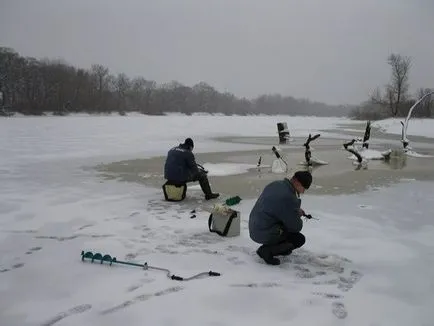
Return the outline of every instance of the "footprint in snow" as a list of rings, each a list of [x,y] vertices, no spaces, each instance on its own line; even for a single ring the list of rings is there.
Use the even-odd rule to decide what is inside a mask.
[[[33,253],[42,249],[42,247],[33,247],[29,249],[26,253],[28,255],[33,254]]]
[[[84,304],[72,308],[66,311],[60,313],[41,325],[42,326],[51,326],[68,317],[72,315],[83,313],[92,308],[93,307],[89,304]]]
[[[235,265],[242,265],[246,264],[246,262],[239,259],[238,257],[234,256],[232,257],[227,258],[227,262],[228,261],[234,264]]]
[[[143,278],[145,279],[141,279],[138,283],[130,285],[127,289],[127,292],[132,292],[142,287],[143,287],[143,285],[154,282],[156,280],[153,278]]]
[[[321,296],[328,299],[340,299],[344,296],[340,295],[331,293],[321,292],[313,292],[312,294],[319,296]]]
[[[0,269],[0,273],[2,273],[10,271],[14,269],[20,268],[24,266],[24,263],[19,263],[12,265],[10,268]]]
[[[77,229],[80,230],[81,230],[94,226],[94,224],[88,224],[84,225]]]
[[[147,294],[142,294],[135,297],[130,300],[125,301],[111,308],[105,309],[99,313],[103,315],[115,312],[122,309],[126,308],[131,305],[151,299],[153,297],[157,297],[162,296],[173,293],[178,292],[184,289],[183,287],[179,286],[174,286],[158,292]]]
[[[351,271],[349,277],[339,277],[339,281],[338,286],[339,289],[344,292],[347,292],[361,279],[362,275],[362,274],[356,271]]]
[[[346,318],[348,314],[345,307],[343,303],[339,302],[333,302],[332,305],[332,312],[337,318],[342,319]]]
[[[229,286],[233,287],[237,287],[256,288],[268,288],[281,287],[281,284],[273,282],[265,282],[261,283],[254,283],[236,284],[232,284]]]

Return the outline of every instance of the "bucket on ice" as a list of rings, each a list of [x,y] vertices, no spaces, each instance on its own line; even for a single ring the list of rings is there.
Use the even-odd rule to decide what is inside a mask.
[[[278,132],[279,138],[279,143],[282,144],[287,143],[290,137],[290,133],[286,122],[278,122],[277,125]]]

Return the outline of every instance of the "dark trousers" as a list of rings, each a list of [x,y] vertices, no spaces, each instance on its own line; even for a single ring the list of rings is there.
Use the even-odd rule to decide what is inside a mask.
[[[191,176],[187,182],[194,182],[198,181],[202,190],[205,195],[209,195],[212,193],[211,190],[208,178],[206,172],[202,171],[199,171],[199,172]]]
[[[281,235],[276,240],[261,246],[269,252],[271,256],[288,255],[292,253],[292,250],[302,247],[305,243],[306,240],[305,237],[302,233],[294,233],[283,230]]]
[[[295,247],[293,248],[298,248],[302,247],[305,243],[306,240],[304,235],[301,233],[294,233],[283,231],[281,238],[279,239],[279,243],[290,243]]]

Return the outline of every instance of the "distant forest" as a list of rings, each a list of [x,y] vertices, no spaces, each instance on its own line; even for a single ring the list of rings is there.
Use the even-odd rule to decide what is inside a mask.
[[[322,116],[347,116],[357,119],[381,119],[389,117],[401,117],[406,115],[413,104],[425,94],[432,92],[431,88],[421,88],[412,96],[409,92],[409,74],[411,67],[411,58],[396,54],[388,55],[387,62],[391,69],[390,82],[382,88],[376,87],[368,100],[356,106],[333,106],[323,103],[276,94],[264,94],[252,99],[240,98],[231,93],[218,91],[206,82],[200,82],[190,88],[176,81],[160,84],[142,77],[130,77],[123,73],[115,75],[111,74],[109,68],[99,64],[94,64],[88,69],[75,67],[61,60],[43,59],[22,56],[13,49],[0,46],[0,116],[9,116],[16,112],[28,115],[42,115],[49,112],[59,115],[83,112],[91,114],[101,114],[117,112],[122,115],[132,111],[152,115],[159,115],[171,112],[190,114],[198,112],[245,115],[250,114]],[[416,117],[434,117],[434,96],[428,97],[412,114]]]
[[[240,98],[228,92],[222,93],[207,83],[201,82],[191,87],[186,86],[176,81],[160,84],[142,77],[131,78],[123,73],[116,75],[111,74],[108,68],[100,64],[93,64],[90,69],[84,69],[73,66],[61,60],[43,59],[22,56],[13,49],[0,46],[0,115],[10,115],[17,112],[27,115],[42,115],[49,112],[59,115],[66,115],[70,113],[86,112],[91,114],[140,112],[144,114],[159,115],[169,112],[177,112],[187,114],[198,112],[245,115],[250,114],[272,114],[331,116],[347,116],[352,108],[345,106],[332,106],[322,103],[275,94],[265,94],[253,99]]]

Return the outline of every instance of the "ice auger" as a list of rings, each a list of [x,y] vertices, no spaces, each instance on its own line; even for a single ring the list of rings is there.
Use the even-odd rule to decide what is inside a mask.
[[[103,255],[101,253],[97,253],[93,254],[92,252],[88,251],[81,251],[82,262],[86,259],[90,260],[91,263],[98,262],[103,265],[103,262],[107,262],[110,266],[113,264],[119,264],[140,267],[146,270],[150,269],[164,271],[167,273],[167,277],[172,280],[183,281],[187,281],[207,275],[208,276],[219,276],[222,274],[212,271],[199,273],[190,277],[186,278],[171,274],[170,270],[162,268],[151,266],[146,263],[142,264],[117,260],[116,257],[113,257],[107,254]]]

